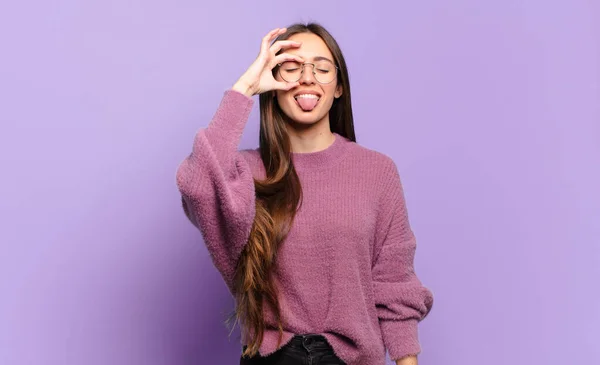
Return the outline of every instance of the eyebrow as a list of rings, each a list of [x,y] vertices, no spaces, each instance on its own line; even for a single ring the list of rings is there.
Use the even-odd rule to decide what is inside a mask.
[[[336,63],[334,62],[328,58],[323,56],[316,56],[311,59],[314,61],[324,61],[322,60],[328,61],[334,64]]]

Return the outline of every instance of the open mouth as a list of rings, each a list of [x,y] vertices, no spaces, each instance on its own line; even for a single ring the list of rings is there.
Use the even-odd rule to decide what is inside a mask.
[[[312,111],[317,105],[320,99],[320,96],[315,94],[299,94],[294,96],[294,98],[298,106],[304,111]]]

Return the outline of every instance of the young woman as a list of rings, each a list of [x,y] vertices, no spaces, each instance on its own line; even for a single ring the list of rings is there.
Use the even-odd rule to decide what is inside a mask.
[[[191,154],[178,167],[177,181],[186,215],[201,232],[212,259],[236,300],[235,317],[241,324],[243,351],[240,364],[252,365],[299,364],[384,365],[386,349],[397,364],[416,364],[420,349],[416,325],[431,311],[433,300],[431,292],[421,284],[414,271],[415,238],[409,224],[402,187],[395,163],[385,155],[358,145],[355,138],[348,73],[342,53],[336,41],[322,26],[314,23],[273,30],[264,37],[256,60],[224,96],[210,124],[196,134]],[[253,105],[253,95],[260,95],[260,130],[259,149],[239,150],[240,139]]]

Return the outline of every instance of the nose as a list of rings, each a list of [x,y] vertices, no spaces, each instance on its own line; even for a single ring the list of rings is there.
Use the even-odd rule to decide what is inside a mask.
[[[301,77],[299,81],[302,84],[314,84],[316,81],[314,76],[313,69],[314,66],[310,64],[304,64],[303,67],[303,71]]]

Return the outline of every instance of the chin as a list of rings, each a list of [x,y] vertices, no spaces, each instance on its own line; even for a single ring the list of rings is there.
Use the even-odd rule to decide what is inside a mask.
[[[304,125],[308,125],[315,124],[323,119],[324,116],[320,115],[321,114],[303,113],[296,113],[287,116],[292,120],[292,121],[298,124]]]

